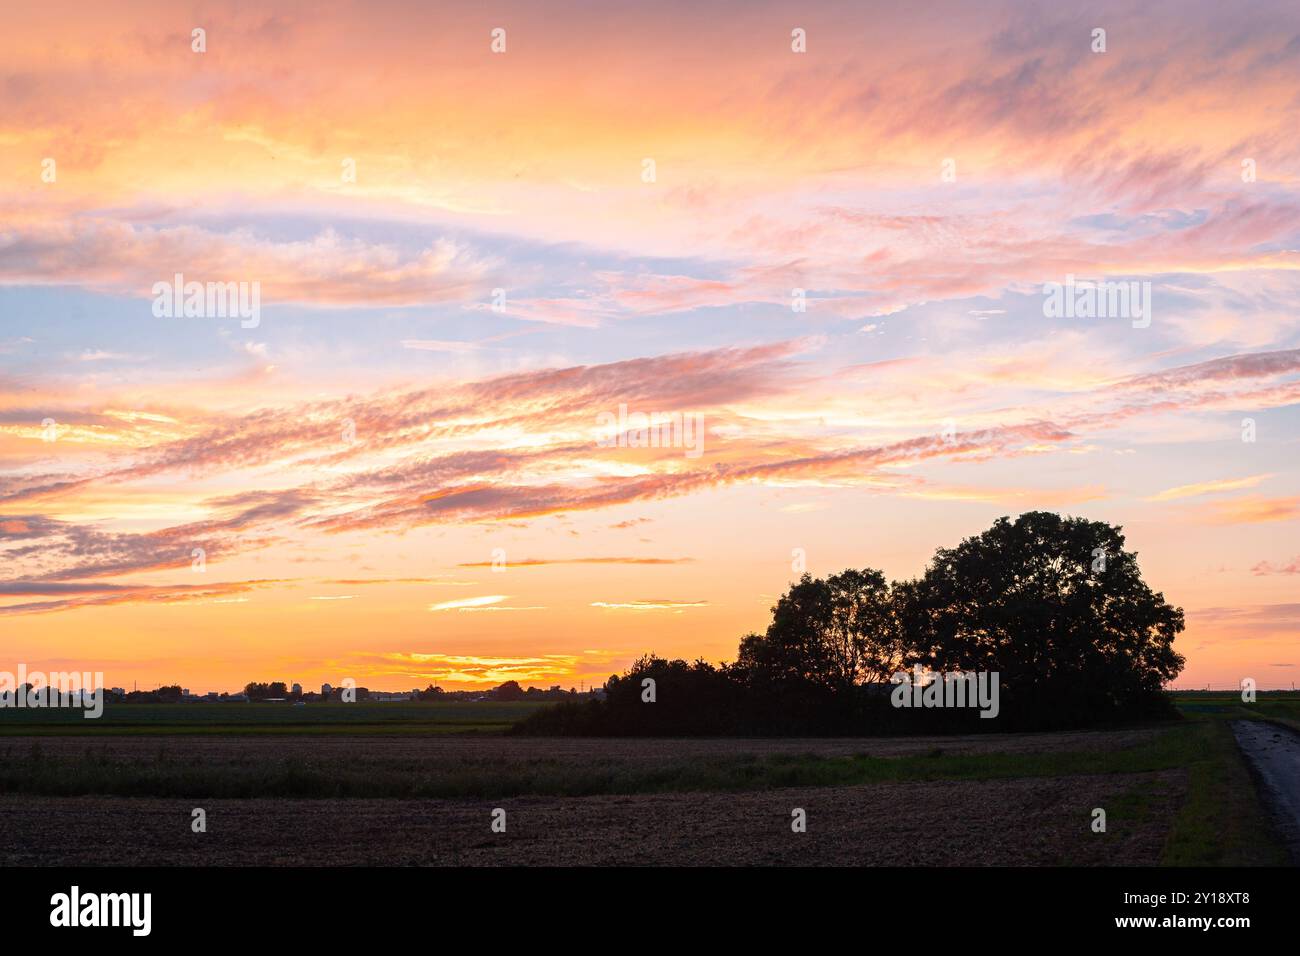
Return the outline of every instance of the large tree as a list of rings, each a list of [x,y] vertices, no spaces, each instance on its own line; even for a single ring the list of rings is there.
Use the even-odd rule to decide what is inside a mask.
[[[736,667],[768,683],[778,684],[807,682],[832,691],[844,690],[863,683],[886,681],[902,664],[902,644],[888,584],[880,571],[849,569],[821,580],[805,573],[772,608],[773,619],[764,635],[749,635],[741,641]]]
[[[524,698],[524,691],[516,680],[508,680],[494,690],[495,699],[501,701],[516,701]]]
[[[952,548],[939,550],[922,578],[894,586],[910,659],[937,671],[971,670],[999,672],[1002,684],[1037,715],[1058,707],[1063,720],[1100,716],[1107,710],[1128,710],[1158,700],[1162,686],[1179,674],[1184,661],[1171,645],[1184,626],[1183,610],[1170,605],[1141,579],[1136,553],[1125,551],[1122,529],[1105,523],[1032,511],[1013,520],[1001,518],[987,531]]]

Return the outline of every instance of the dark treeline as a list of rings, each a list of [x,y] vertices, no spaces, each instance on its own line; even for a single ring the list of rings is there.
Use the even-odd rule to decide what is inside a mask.
[[[920,579],[890,583],[876,570],[849,570],[821,579],[806,574],[779,599],[766,632],[743,637],[735,662],[720,665],[644,656],[623,676],[608,679],[604,700],[562,704],[537,712],[515,728],[516,733],[544,735],[847,735],[1002,731],[1069,728],[1172,714],[1162,687],[1181,671],[1184,659],[1171,646],[1184,627],[1183,614],[1143,583],[1134,553],[1125,551],[1121,529],[1104,523],[1034,512],[998,520],[989,530],[950,549],[939,550]],[[895,707],[893,676],[917,666],[934,673],[997,673],[999,705],[996,718],[980,718],[978,709]],[[653,679],[653,703],[648,701],[647,678]]]
[[[448,691],[431,683],[423,690],[416,689],[408,692],[373,691],[365,687],[322,687],[321,692],[304,691],[296,684],[291,686],[282,681],[250,682],[238,693],[212,692],[202,695],[191,695],[179,685],[167,685],[152,690],[117,693],[105,688],[107,699],[115,703],[247,702],[258,703],[283,703],[362,702],[402,698],[415,702],[535,702],[586,700],[595,692],[575,688],[563,689],[558,684],[545,689],[532,686],[525,689],[515,680],[508,680],[494,688],[457,691]],[[20,693],[27,694],[32,685],[26,684],[19,687]]]

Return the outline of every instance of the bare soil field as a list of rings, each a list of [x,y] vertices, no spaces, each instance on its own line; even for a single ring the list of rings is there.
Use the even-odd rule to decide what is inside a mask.
[[[1149,773],[985,781],[950,781],[721,793],[603,796],[568,799],[523,797],[505,801],[507,832],[491,833],[492,803],[480,801],[362,799],[340,800],[185,800],[149,798],[0,796],[0,861],[7,865],[642,865],[1149,865],[1157,862],[1172,818],[1187,789],[1187,773],[1176,770]],[[1153,811],[1136,818],[1113,812],[1103,835],[1090,831],[1093,807],[1121,807],[1133,792],[1147,793]],[[207,833],[192,833],[191,812],[196,804],[207,810]],[[798,806],[807,812],[807,833],[791,832],[791,811]],[[668,743],[645,741],[647,754]]]
[[[0,764],[43,776],[46,792],[9,791],[0,795],[0,864],[142,865],[1149,865],[1157,863],[1189,790],[1189,774],[1181,765],[1108,767],[1100,773],[1071,755],[1100,752],[1106,759],[1168,739],[1158,727],[1132,730],[947,737],[804,739],[688,739],[524,738],[493,736],[194,736],[12,737],[0,739]],[[930,779],[836,778],[861,759],[945,769]],[[491,813],[497,806],[507,810],[507,833],[492,833]],[[191,832],[191,812],[199,806],[207,812],[207,833]],[[1094,807],[1107,809],[1107,833],[1091,831]],[[95,789],[123,781],[150,780],[152,789]],[[791,831],[793,808],[807,811],[807,832]],[[80,789],[58,789],[68,775],[85,778]],[[429,781],[430,790],[410,791],[400,781]],[[1001,762],[1002,772],[985,774],[983,768]],[[304,779],[313,789],[288,789]]]

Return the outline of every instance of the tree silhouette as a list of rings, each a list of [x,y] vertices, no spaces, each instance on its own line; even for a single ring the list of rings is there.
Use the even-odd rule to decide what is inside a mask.
[[[1180,673],[1184,660],[1171,646],[1184,627],[1183,613],[1142,582],[1135,553],[1125,551],[1122,529],[1104,523],[1032,511],[1013,521],[1002,517],[989,530],[950,549],[939,550],[922,578],[895,586],[899,616],[911,660],[936,671],[997,671],[1005,688],[1021,702],[1022,708],[1043,716],[1055,711],[1063,722],[1137,707],[1159,698],[1162,686]]]
[[[1184,662],[1171,645],[1184,626],[1183,613],[1147,586],[1118,526],[1032,511],[1015,519],[1001,518],[989,530],[950,549],[940,549],[920,579],[889,585],[880,571],[851,569],[821,580],[805,573],[777,602],[767,632],[743,637],[734,666],[643,656],[622,678],[610,677],[605,700],[546,708],[517,726],[519,733],[643,735],[840,733],[942,733],[1079,726],[1171,711],[1162,687],[1179,674]],[[971,708],[899,709],[874,686],[915,665],[937,672],[998,673],[1002,719],[985,721]],[[646,677],[656,681],[657,701],[647,705],[640,690]]]
[[[524,698],[524,691],[516,680],[508,680],[496,688],[494,692],[495,699],[502,701],[516,701]]]
[[[805,573],[772,608],[773,619],[764,636],[751,634],[742,639],[736,666],[756,679],[774,685],[808,682],[831,691],[843,691],[860,684],[885,681],[903,665],[902,643],[889,586],[881,572],[872,569],[858,570],[849,569],[821,580]]]

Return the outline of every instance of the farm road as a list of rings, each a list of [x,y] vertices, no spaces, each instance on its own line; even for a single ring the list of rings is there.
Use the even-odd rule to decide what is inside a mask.
[[[1238,720],[1231,724],[1238,744],[1261,783],[1265,799],[1294,862],[1300,865],[1300,734],[1283,726],[1262,720]]]

